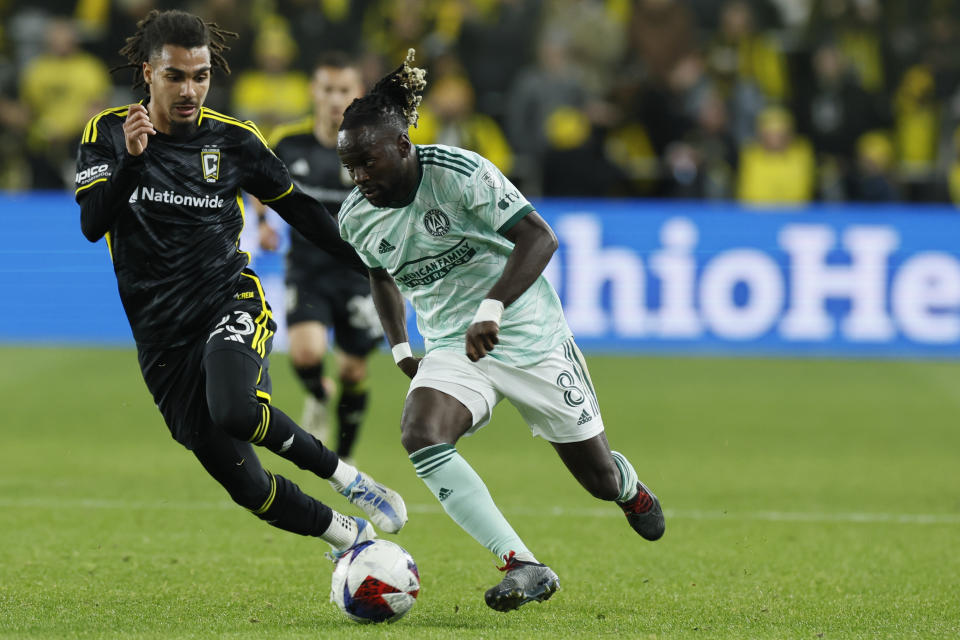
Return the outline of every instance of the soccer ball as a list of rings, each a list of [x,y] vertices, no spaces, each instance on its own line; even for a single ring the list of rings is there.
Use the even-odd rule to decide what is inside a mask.
[[[360,623],[383,622],[395,622],[406,614],[414,605],[420,589],[420,580],[418,570],[412,556],[399,545],[386,540],[374,539],[360,544],[350,550],[338,560],[332,578],[330,598],[349,619]]]

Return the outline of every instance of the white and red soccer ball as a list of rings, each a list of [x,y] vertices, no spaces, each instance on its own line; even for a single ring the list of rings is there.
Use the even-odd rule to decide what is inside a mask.
[[[413,607],[420,590],[419,572],[411,555],[399,545],[386,540],[376,539],[359,544],[338,560],[332,578],[330,598],[349,619],[360,623],[383,622],[394,622],[402,617]]]

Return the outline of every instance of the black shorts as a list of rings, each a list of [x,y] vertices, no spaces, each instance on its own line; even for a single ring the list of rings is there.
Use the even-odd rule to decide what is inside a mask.
[[[255,360],[260,368],[255,391],[259,400],[269,403],[272,387],[268,371],[268,358],[277,326],[259,280],[252,271],[246,270],[242,273],[234,297],[223,305],[209,329],[187,345],[171,349],[149,349],[138,347],[138,358],[143,377],[173,437],[188,449],[192,449],[212,433],[212,422],[206,396],[206,381],[203,366],[204,358],[209,354],[221,349],[238,351]]]
[[[325,270],[321,271],[289,265],[286,277],[286,319],[288,327],[303,322],[318,322],[334,330],[334,342],[340,350],[350,355],[365,356],[378,347],[383,342],[383,332],[370,291],[369,281],[361,275],[347,269]]]

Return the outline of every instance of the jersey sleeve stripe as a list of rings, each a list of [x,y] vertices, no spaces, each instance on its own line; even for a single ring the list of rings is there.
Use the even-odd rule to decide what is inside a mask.
[[[84,128],[83,133],[81,139],[81,143],[84,143],[88,141],[90,134],[91,127],[93,122],[93,117],[87,123]]]
[[[265,204],[278,201],[288,195],[292,192],[295,184],[291,182],[291,184],[288,189],[281,194],[273,198],[266,199],[262,199],[261,202]]]
[[[75,195],[79,194],[80,192],[85,190],[101,182],[107,181],[107,178],[103,177],[105,178],[100,178],[88,184],[78,188],[75,191]]]
[[[112,114],[121,117],[126,117],[130,107],[126,106],[107,109],[102,111],[91,119],[85,128],[81,143],[87,143],[96,142],[98,133],[97,127],[100,119],[106,115]]]
[[[285,139],[293,136],[308,133],[313,130],[314,120],[311,116],[301,120],[286,124],[279,125],[274,131],[269,139],[270,147],[274,149]]]
[[[471,168],[475,169],[480,165],[465,155],[454,152],[434,146],[428,146],[423,148],[423,152],[429,154],[437,156],[452,161],[458,161],[465,164]]]
[[[421,155],[421,159],[431,159],[440,162],[444,162],[457,165],[469,170],[472,172],[479,166],[462,157],[432,153],[431,150],[427,150]]]
[[[265,147],[269,147],[268,143],[254,123],[247,121],[243,122],[231,117],[203,107],[201,111],[201,119],[205,116],[212,119],[246,129],[254,133],[259,140],[263,143]]]
[[[447,164],[431,158],[425,157],[421,157],[421,162],[425,164],[437,166],[449,169],[470,178],[473,173],[461,167],[451,164]]]
[[[527,204],[519,210],[497,229],[498,233],[503,234],[510,230],[514,226],[524,217],[534,210],[534,206]]]
[[[347,198],[342,205],[341,212],[342,210],[342,215],[345,215],[356,206],[362,202],[364,198],[361,192],[355,189]]]

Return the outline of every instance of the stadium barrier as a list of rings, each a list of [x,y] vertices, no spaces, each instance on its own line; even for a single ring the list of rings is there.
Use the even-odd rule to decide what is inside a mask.
[[[546,271],[563,301],[569,323],[584,350],[617,353],[695,353],[942,358],[960,358],[960,216],[953,207],[819,205],[802,209],[766,211],[699,202],[547,199],[533,203],[559,236],[560,249]],[[89,244],[79,231],[79,210],[68,193],[0,194],[4,239],[0,253],[0,271],[4,276],[8,304],[0,324],[0,341],[8,343],[75,343],[129,345],[133,342],[118,297],[108,253],[103,242]],[[282,256],[257,250],[255,225],[246,225],[240,247],[250,251],[281,327],[275,348],[285,349]],[[412,342],[420,340],[411,321]]]

